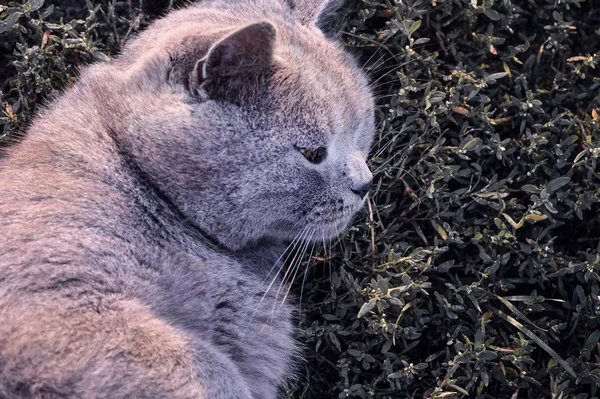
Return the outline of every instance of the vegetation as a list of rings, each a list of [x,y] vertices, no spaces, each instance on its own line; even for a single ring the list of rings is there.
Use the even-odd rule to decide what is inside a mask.
[[[289,398],[593,398],[600,386],[600,176],[600,10],[592,0],[354,0],[340,15],[342,38],[370,74],[379,105],[380,130],[370,158],[376,182],[365,211],[345,237],[320,250],[306,261],[306,276],[299,272],[295,287],[298,295],[302,292],[299,338],[306,346],[307,363],[302,366],[299,380],[286,390]],[[102,0],[74,9],[69,1],[30,0],[0,7],[0,135],[7,137],[21,130],[42,100],[76,79],[77,65],[105,59],[118,51],[123,42],[169,5],[156,2],[144,13],[136,2]]]

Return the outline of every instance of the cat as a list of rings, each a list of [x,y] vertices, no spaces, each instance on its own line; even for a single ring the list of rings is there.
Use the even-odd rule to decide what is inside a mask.
[[[340,4],[335,0],[208,0],[168,14],[127,44],[122,54],[111,61],[83,68],[78,82],[48,104],[37,115],[22,141],[6,150],[0,166],[0,398],[153,398],[268,399],[277,397],[280,384],[292,376],[301,351],[295,341],[292,308],[274,288],[282,281],[273,270],[291,242],[328,240],[339,235],[363,205],[373,177],[365,161],[374,135],[374,104],[366,76],[325,27]]]

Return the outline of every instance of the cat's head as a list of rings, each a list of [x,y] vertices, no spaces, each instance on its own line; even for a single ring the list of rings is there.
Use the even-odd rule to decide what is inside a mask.
[[[315,240],[330,239],[339,234],[363,205],[373,178],[366,161],[375,128],[373,99],[365,77],[341,45],[327,37],[321,27],[338,1],[308,0],[242,0],[238,2],[210,1],[174,13],[152,26],[134,42],[116,64],[128,85],[122,90],[132,115],[125,139],[138,164],[185,214],[187,218],[223,245],[235,250],[262,239],[285,241],[297,237]]]

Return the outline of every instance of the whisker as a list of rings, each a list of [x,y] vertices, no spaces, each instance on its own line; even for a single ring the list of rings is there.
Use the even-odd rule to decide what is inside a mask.
[[[275,297],[276,301],[278,297],[288,278],[288,275],[292,276],[291,275],[296,266],[300,264],[303,256],[307,248],[310,243],[310,239],[314,231],[315,230],[311,230],[310,237],[309,238],[307,233],[306,237],[302,240],[305,240],[303,244],[296,253],[285,273],[284,277],[283,277],[278,290]],[[291,271],[292,273],[288,273]]]
[[[295,260],[300,252],[301,249],[304,244],[304,241],[308,235],[310,230],[307,225],[303,230],[302,238],[298,241],[297,245],[290,253],[286,258],[282,265],[282,267],[287,264],[287,262],[292,253],[295,252],[294,256],[290,262],[290,264],[286,267],[286,271],[283,276],[276,294],[275,297],[275,301],[277,301],[283,283],[286,279],[290,271],[290,267],[294,264]],[[271,288],[275,281],[275,278],[268,287],[267,292]]]
[[[271,311],[271,320],[275,315],[275,310],[278,303],[278,299],[282,289],[288,284],[288,278],[295,274],[301,263],[302,258],[309,244],[312,237],[312,232],[310,238],[307,233],[303,238],[303,242],[298,248],[293,258],[288,266],[284,275],[280,282],[279,287],[276,293]],[[291,280],[289,285],[291,288]],[[283,301],[280,303],[283,305]]]
[[[269,271],[261,283],[261,284],[265,282],[269,276],[273,271],[279,262],[288,251],[290,248],[300,236],[308,227],[305,227],[296,235],[292,241],[286,248],[275,262],[271,269]]]
[[[296,247],[300,242],[303,235],[309,230],[308,225],[300,231],[276,261],[275,263],[269,272],[265,277],[261,283],[263,285],[284,255],[288,252],[288,255],[279,268],[277,272],[271,281],[269,285],[261,297],[261,298],[253,313],[247,318],[247,323],[242,333],[242,340],[243,340],[252,320],[253,320],[261,305],[264,300],[269,292],[287,261],[292,252],[296,249]]]
[[[368,59],[362,66],[361,69],[365,69],[369,63],[377,53],[377,51],[374,51],[373,53]],[[384,59],[385,55],[386,54],[382,54],[379,58],[375,63],[376,64],[380,62],[383,57]],[[391,59],[391,57],[387,59]]]
[[[304,256],[306,253],[307,248],[308,250],[308,245],[307,245],[303,254],[298,263],[295,271],[294,274],[290,280],[290,282],[288,286],[287,291],[281,303],[284,304],[289,295],[290,292],[292,287],[292,282],[295,281],[297,274],[300,269],[303,262],[301,260]],[[308,266],[310,263],[310,259],[314,250],[315,245],[313,242],[312,245],[310,253],[306,267],[306,270],[308,270]],[[313,230],[311,235],[307,243],[311,244],[314,234],[315,230]]]
[[[326,263],[328,268],[329,274],[329,280],[331,283],[332,273],[332,264],[331,259],[332,255],[331,246],[331,241],[326,242],[325,239],[324,235],[325,237],[324,230],[323,233],[324,251],[326,258]]]
[[[374,64],[370,65],[365,65],[363,68],[367,73],[368,74],[374,71],[378,71],[381,67],[394,58],[394,57],[390,56],[384,59],[385,55],[387,54],[383,54]]]
[[[381,87],[381,84],[376,86],[376,82],[377,83],[390,74],[407,65],[408,65],[409,62],[405,62],[395,66],[391,69],[380,76],[375,80],[369,84],[368,88],[374,91],[379,87]]]
[[[299,315],[301,314],[302,310],[302,304],[304,288],[309,269],[313,254],[313,250],[314,250],[317,244],[317,242],[313,243],[313,248],[309,256],[309,259],[305,268],[304,275],[302,280],[301,287],[299,302]]]
[[[298,304],[298,316],[300,317],[301,313],[302,315],[302,310],[303,296],[304,288],[309,269],[308,264],[307,267],[305,269],[304,274],[301,285],[300,298]]]

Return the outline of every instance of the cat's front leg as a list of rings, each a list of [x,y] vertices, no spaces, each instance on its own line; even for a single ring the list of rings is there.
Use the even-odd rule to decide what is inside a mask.
[[[120,301],[109,304],[99,311],[69,304],[59,307],[38,306],[21,309],[17,307],[0,311],[0,375],[0,396],[16,399],[35,398],[55,398],[114,399],[125,398],[180,399],[254,399],[245,381],[232,362],[209,343],[195,341],[147,311],[145,307],[133,301]]]

